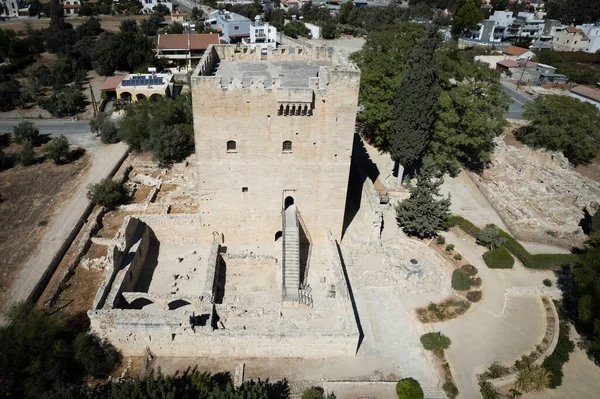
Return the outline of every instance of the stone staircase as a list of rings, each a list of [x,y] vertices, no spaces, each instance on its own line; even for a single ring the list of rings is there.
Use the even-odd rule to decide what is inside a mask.
[[[282,280],[283,284],[283,289],[282,296],[284,301],[299,301],[300,268],[299,233],[298,223],[295,204],[284,210],[283,221],[284,221],[283,238],[283,257],[282,268],[283,276]]]
[[[425,386],[423,387],[422,387],[424,394],[424,398],[427,399],[447,399],[447,397],[444,392],[441,388],[438,388],[429,386]]]

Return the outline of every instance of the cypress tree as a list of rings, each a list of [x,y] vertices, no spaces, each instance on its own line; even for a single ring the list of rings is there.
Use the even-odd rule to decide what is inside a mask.
[[[414,166],[415,162],[419,161],[432,135],[439,112],[438,101],[441,90],[439,83],[437,68],[435,61],[435,51],[442,41],[436,24],[430,24],[424,35],[419,41],[410,56],[404,74],[397,91],[394,103],[394,118],[391,129],[390,146],[390,152],[393,160],[404,166]]]
[[[434,179],[434,171],[431,162],[426,162],[420,172],[416,186],[409,186],[411,194],[409,198],[405,200],[397,206],[396,211],[397,222],[406,234],[423,238],[437,235],[437,231],[443,229],[444,223],[450,215],[449,211],[451,202],[450,197],[446,198],[440,196],[440,187],[443,183],[443,179]]]

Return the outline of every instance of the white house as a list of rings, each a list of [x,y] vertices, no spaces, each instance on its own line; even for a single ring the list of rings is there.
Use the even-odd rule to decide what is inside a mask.
[[[143,6],[142,11],[145,13],[152,13],[154,8],[155,7],[160,4],[164,5],[165,6],[170,10],[168,11],[172,11],[173,7],[171,2],[169,1],[171,0],[141,0],[142,6]]]
[[[597,53],[600,49],[600,24],[586,24],[582,25],[575,26],[580,29],[588,36],[589,40],[587,47],[585,51],[589,53]]]
[[[0,4],[3,6],[0,9],[0,15],[10,17],[16,17],[20,14],[18,13],[19,7],[19,2],[16,0],[0,0]]]
[[[277,35],[277,29],[269,24],[268,22],[263,22],[260,20],[260,16],[256,16],[254,21],[250,23],[249,32],[249,38],[242,38],[242,43],[252,47],[275,49],[277,45],[276,41]]]
[[[515,19],[513,16],[513,12],[507,11],[495,11],[494,14],[489,17],[489,21],[490,20],[494,21],[497,25],[502,26],[506,28],[512,24]]]

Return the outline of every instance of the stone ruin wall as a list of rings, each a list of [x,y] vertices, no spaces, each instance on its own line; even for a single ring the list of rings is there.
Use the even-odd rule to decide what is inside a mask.
[[[237,315],[236,324],[247,324],[248,329],[212,329],[217,323],[219,313],[224,314],[230,311],[227,304],[221,305],[213,303],[216,277],[219,271],[219,248],[222,237],[218,234],[212,234],[212,243],[208,258],[205,287],[198,287],[198,296],[169,295],[140,292],[127,292],[134,287],[145,259],[151,232],[157,227],[147,219],[158,218],[157,237],[162,235],[161,229],[169,224],[162,215],[141,215],[127,218],[117,236],[118,240],[114,245],[114,255],[110,257],[113,267],[107,268],[105,281],[99,289],[93,309],[88,312],[92,331],[102,338],[107,339],[126,356],[141,355],[148,347],[157,356],[258,357],[315,357],[354,356],[358,345],[359,334],[337,244],[332,235],[328,233],[328,253],[332,271],[332,281],[336,288],[335,306],[336,328],[329,329],[280,328],[281,324],[274,313],[265,315],[260,312],[243,312]],[[129,304],[139,298],[149,299],[160,308],[150,310],[118,309],[121,294]],[[125,268],[116,272],[129,252],[136,254]],[[181,309],[169,310],[171,305],[182,300],[192,305]],[[142,240],[133,241],[140,233],[143,228]],[[178,224],[180,218],[176,215],[174,224]],[[193,319],[198,321],[193,325],[189,322]],[[149,223],[149,228],[142,219]]]
[[[482,177],[474,174],[469,174],[473,180],[497,211],[514,236],[521,240],[539,242],[568,247],[575,246],[580,247],[587,238],[579,224],[584,216],[584,208],[592,214],[599,208],[600,194],[600,183],[584,177],[569,168],[568,160],[560,153],[532,149],[528,147],[517,148],[509,146],[499,139],[492,158],[492,166],[484,172]]]

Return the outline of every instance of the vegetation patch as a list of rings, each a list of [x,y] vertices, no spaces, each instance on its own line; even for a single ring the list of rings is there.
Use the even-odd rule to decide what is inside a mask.
[[[488,251],[483,254],[483,258],[486,264],[489,268],[498,269],[508,269],[513,267],[515,261],[508,250],[504,246],[496,249]]]
[[[515,239],[509,234],[498,228],[499,235],[507,240],[503,245],[517,258],[523,263],[525,267],[536,269],[555,270],[563,266],[571,266],[577,263],[579,256],[575,254],[531,254]],[[459,216],[453,215],[447,219],[445,224],[446,228],[458,227],[466,233],[476,238],[481,230],[469,221]]]
[[[559,335],[557,344],[552,354],[543,361],[542,366],[550,375],[548,386],[554,389],[562,384],[563,374],[562,367],[569,359],[571,354],[574,350],[575,345],[569,336],[570,327],[568,322],[565,320],[561,320],[560,323]],[[556,306],[557,310],[560,308]]]
[[[467,273],[460,269],[454,269],[452,276],[452,288],[458,291],[466,291],[470,289],[470,285],[469,276]]]
[[[421,307],[416,309],[417,316],[422,323],[431,323],[443,321],[455,318],[465,313],[470,307],[470,303],[463,299],[453,298],[449,298],[439,303],[435,303],[431,302],[427,307]]]
[[[467,300],[468,300],[473,303],[478,302],[482,299],[482,291],[472,291],[467,293]]]
[[[407,378],[399,381],[396,386],[396,392],[399,399],[424,399],[424,394],[419,382],[411,378]]]

